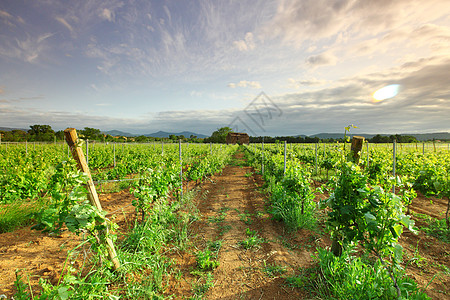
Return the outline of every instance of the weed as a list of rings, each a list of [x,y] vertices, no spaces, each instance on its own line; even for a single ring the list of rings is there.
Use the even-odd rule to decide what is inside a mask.
[[[265,261],[264,260],[264,265],[263,272],[264,272],[270,277],[277,277],[285,273],[287,270],[285,266],[279,266],[275,264],[268,265],[267,266]]]
[[[420,240],[418,240],[416,245],[413,256],[406,264],[408,265],[409,263],[414,264],[418,267],[420,268],[424,268],[425,267],[427,262],[426,259],[419,254],[419,244]]]
[[[265,241],[263,238],[259,237],[256,231],[253,231],[248,228],[246,229],[246,233],[249,237],[239,243],[242,247],[246,249],[254,248],[259,248],[261,244],[265,242]]]
[[[216,256],[214,252],[208,249],[206,249],[203,251],[197,252],[196,255],[197,266],[202,270],[212,270],[218,267],[220,263],[215,259],[215,255]]]
[[[254,222],[253,221],[251,218],[252,215],[249,213],[242,213],[244,214],[239,214],[240,220],[244,222],[246,225],[250,225]]]
[[[219,232],[219,236],[223,236],[226,233],[231,230],[232,226],[230,225],[220,225],[218,226]]]
[[[428,226],[424,226],[420,228],[422,231],[431,236],[435,237],[440,240],[447,243],[450,243],[450,229],[447,227],[445,218],[440,220],[433,218],[430,217],[430,222]]]
[[[212,273],[208,272],[205,274],[200,273],[196,274],[200,276],[200,278],[193,284],[192,288],[194,292],[194,296],[190,298],[193,299],[202,299],[203,294],[205,294],[210,288],[214,287],[214,277]]]

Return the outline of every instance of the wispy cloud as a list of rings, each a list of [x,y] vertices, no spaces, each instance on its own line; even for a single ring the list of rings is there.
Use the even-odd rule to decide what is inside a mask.
[[[245,88],[247,87],[256,89],[260,89],[261,87],[260,83],[256,81],[249,81],[243,80],[236,83],[230,83],[229,82],[228,87],[232,88],[241,87]]]
[[[308,86],[306,87],[313,86],[319,86],[323,85],[327,83],[327,81],[323,80],[319,80],[315,78],[311,78],[307,79],[296,80],[293,78],[289,78],[288,81],[288,87],[290,88],[299,89],[297,88]]]
[[[72,26],[62,17],[55,17],[55,19],[63,25],[72,33],[74,33],[74,30]]]

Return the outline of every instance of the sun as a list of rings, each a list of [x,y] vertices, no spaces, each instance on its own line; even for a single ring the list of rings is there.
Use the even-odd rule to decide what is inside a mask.
[[[375,103],[380,102],[386,99],[389,99],[395,97],[398,93],[400,88],[400,84],[391,84],[379,89],[373,93],[372,98],[372,102]]]

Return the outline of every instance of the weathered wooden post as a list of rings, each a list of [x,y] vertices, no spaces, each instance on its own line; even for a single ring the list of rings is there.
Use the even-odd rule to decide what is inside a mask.
[[[351,151],[352,159],[357,165],[359,162],[359,160],[361,151],[364,141],[364,137],[360,136],[353,136],[351,146]]]
[[[77,163],[78,168],[83,172],[87,174],[89,179],[87,184],[88,192],[88,199],[90,203],[100,211],[102,211],[102,208],[92,178],[91,174],[86,162],[82,149],[78,143],[78,137],[75,128],[68,128],[64,130],[67,143],[71,150],[73,157]],[[107,230],[99,233],[104,235],[109,256],[114,266],[115,271],[120,268],[120,263],[117,256],[112,240],[107,236]],[[104,220],[102,225],[106,225],[106,220]]]

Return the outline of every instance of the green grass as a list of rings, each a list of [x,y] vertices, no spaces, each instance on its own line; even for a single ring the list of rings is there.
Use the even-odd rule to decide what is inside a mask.
[[[26,226],[31,224],[35,222],[34,217],[35,213],[39,211],[43,205],[40,201],[34,201],[27,203],[14,203],[0,206],[2,211],[3,211],[0,215],[0,233],[3,233],[13,231],[17,228],[22,226]]]
[[[261,244],[265,242],[265,240],[259,236],[257,232],[255,231],[253,231],[248,228],[247,227],[246,232],[247,236],[249,236],[248,238],[243,240],[244,241],[239,242],[239,245],[243,247],[245,249],[255,248],[259,248]]]
[[[275,264],[266,265],[265,261],[264,263],[265,267],[264,265],[263,272],[265,273],[270,277],[272,278],[277,277],[285,273],[287,270],[285,266],[279,266]]]
[[[246,225],[250,225],[254,222],[253,221],[251,217],[253,216],[249,213],[243,213],[238,215],[241,221],[245,223]]]

